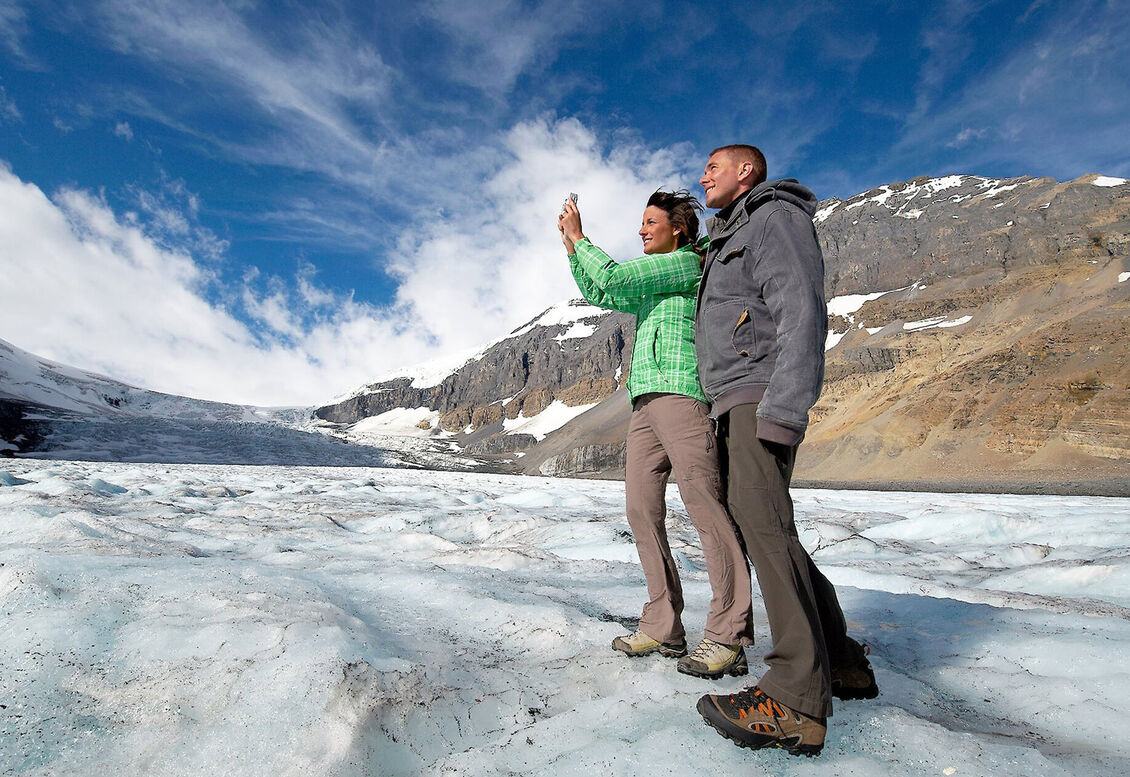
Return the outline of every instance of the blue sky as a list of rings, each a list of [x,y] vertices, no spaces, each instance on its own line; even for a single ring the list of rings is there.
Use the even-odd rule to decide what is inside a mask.
[[[587,234],[619,257],[638,253],[636,230],[646,195],[659,186],[693,188],[710,149],[728,142],[752,142],[766,151],[771,177],[796,176],[825,199],[923,175],[1130,175],[1130,2],[743,3],[347,2],[124,0],[0,0],[0,337],[35,353],[163,391],[256,404],[318,403],[400,367],[473,347],[508,331],[573,292],[554,226],[557,205],[569,191],[579,192]]]

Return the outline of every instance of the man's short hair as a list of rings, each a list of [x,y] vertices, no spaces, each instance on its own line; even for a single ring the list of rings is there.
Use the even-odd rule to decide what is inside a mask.
[[[753,178],[752,185],[756,186],[764,182],[767,178],[767,167],[765,158],[762,152],[755,146],[743,144],[732,144],[715,148],[709,156],[725,151],[740,162],[750,162],[753,166]]]

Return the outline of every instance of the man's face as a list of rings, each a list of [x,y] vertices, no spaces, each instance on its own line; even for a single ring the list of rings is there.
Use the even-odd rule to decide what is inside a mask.
[[[718,151],[711,156],[707,163],[704,173],[699,183],[704,189],[706,206],[715,209],[724,208],[750,187],[745,184],[751,174],[752,164],[748,162],[739,162],[735,154],[728,151]]]

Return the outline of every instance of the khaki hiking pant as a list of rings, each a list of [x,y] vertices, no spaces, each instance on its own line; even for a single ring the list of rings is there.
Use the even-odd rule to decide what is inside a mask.
[[[752,644],[751,579],[738,534],[724,505],[715,434],[705,403],[683,395],[652,393],[637,398],[630,418],[626,448],[626,493],[627,515],[646,580],[649,600],[644,607],[638,627],[649,636],[663,642],[679,642],[686,638],[680,615],[684,605],[680,579],[668,543],[665,523],[667,512],[665,496],[669,476],[674,473],[681,498],[700,537],[712,593],[704,634],[710,639],[727,644]]]
[[[825,717],[833,713],[829,669],[858,662],[863,656],[862,646],[846,635],[846,625],[834,587],[820,572],[798,539],[789,488],[797,448],[757,439],[756,403],[736,406],[718,420],[718,439],[730,513],[739,527],[763,596],[773,645],[765,660],[770,667],[757,684],[772,698],[808,716]]]

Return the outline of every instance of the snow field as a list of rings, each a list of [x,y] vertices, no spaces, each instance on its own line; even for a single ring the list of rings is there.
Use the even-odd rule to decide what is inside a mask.
[[[1130,644],[1127,585],[1130,503],[1118,499],[796,491],[801,536],[839,591],[853,634],[871,645],[882,695],[876,700],[837,703],[824,754],[812,760],[738,749],[702,724],[693,704],[703,692],[732,692],[744,683],[732,678],[713,683],[677,674],[672,661],[653,657],[629,660],[608,650],[610,640],[633,626],[646,592],[623,514],[623,484],[387,469],[83,463],[24,459],[0,466],[0,706],[0,772],[33,775],[318,775],[865,774],[1048,775],[1125,773],[1129,765],[1125,653]],[[696,537],[672,487],[668,525],[684,579],[688,639],[700,635],[710,594]],[[755,588],[758,645],[748,651],[755,672],[769,637]]]

